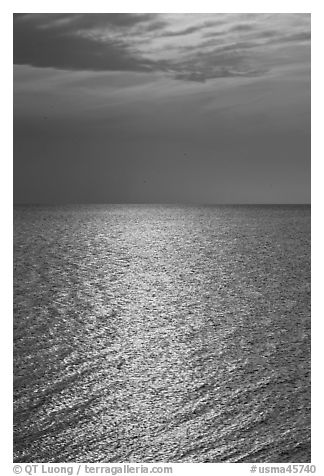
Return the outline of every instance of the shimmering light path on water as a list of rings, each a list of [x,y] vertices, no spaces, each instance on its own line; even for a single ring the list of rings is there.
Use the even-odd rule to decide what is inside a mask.
[[[59,207],[16,207],[14,221],[14,460],[21,462],[310,462],[310,208],[294,206],[244,206],[204,207],[92,205]]]

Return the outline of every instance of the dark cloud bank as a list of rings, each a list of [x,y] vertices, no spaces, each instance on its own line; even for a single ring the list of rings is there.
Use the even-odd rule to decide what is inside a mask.
[[[258,66],[253,54],[268,45],[274,45],[282,43],[308,41],[310,37],[310,31],[301,31],[291,34],[279,29],[267,33],[261,30],[255,22],[245,23],[232,21],[226,30],[226,20],[215,20],[206,21],[178,30],[171,30],[166,20],[158,14],[16,14],[14,18],[14,64],[70,70],[111,71],[162,72],[169,74],[176,79],[195,81],[202,81],[213,78],[243,76],[251,77],[261,75],[267,70]],[[171,38],[188,36],[197,33],[214,38],[208,42],[195,39],[192,45],[180,49],[177,59],[159,60],[146,57],[139,49],[138,38],[141,34],[141,41],[152,39],[152,31],[155,38]],[[227,35],[232,33],[248,34],[251,39],[244,41],[238,39],[234,41],[226,42]],[[206,52],[206,46],[215,46]]]

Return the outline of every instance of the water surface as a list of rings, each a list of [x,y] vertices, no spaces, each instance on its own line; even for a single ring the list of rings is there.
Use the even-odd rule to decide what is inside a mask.
[[[306,206],[242,206],[200,207],[103,205],[58,207],[16,207],[14,214],[14,461],[19,462],[310,462],[310,208]]]

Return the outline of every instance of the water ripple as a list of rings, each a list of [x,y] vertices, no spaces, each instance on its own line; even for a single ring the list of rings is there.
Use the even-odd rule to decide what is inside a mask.
[[[19,207],[15,209],[14,236],[14,461],[21,462],[310,462],[310,211],[308,207],[235,207],[99,206]]]

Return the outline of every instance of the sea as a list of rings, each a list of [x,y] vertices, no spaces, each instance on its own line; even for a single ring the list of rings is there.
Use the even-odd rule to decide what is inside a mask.
[[[16,206],[14,210],[14,462],[146,463],[311,462],[311,419],[310,206],[255,206],[104,205]]]

